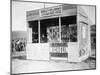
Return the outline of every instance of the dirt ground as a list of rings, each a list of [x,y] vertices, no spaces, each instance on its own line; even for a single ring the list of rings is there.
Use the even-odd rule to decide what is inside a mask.
[[[70,63],[66,61],[58,61],[60,60],[53,61],[55,60],[49,61],[33,61],[33,60],[19,59],[20,58],[16,59],[18,58],[14,59],[16,58],[12,59],[12,74],[23,73],[31,73],[40,72],[44,72],[59,71],[63,71],[74,70],[78,70],[91,69],[95,69],[96,67],[96,63],[95,59],[91,58],[88,59],[83,62],[75,63]]]

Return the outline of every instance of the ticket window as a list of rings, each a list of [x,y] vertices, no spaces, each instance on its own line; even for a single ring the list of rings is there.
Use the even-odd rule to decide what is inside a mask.
[[[40,43],[45,43],[53,41],[57,41],[59,37],[58,34],[59,36],[59,18],[52,18],[50,19],[46,19],[40,20]]]
[[[38,34],[39,36],[38,29],[38,20],[36,21],[29,21],[28,24],[29,22],[29,27],[32,28],[32,43],[39,43],[39,38]]]
[[[77,42],[77,29],[76,20],[76,16],[69,16],[65,17],[61,17],[61,38],[62,42]]]
[[[59,37],[57,37],[57,34],[59,34],[59,18],[43,19],[43,20],[40,20],[40,28],[39,28],[39,24],[38,24],[39,23],[37,19],[36,21],[30,21],[28,22],[29,23],[29,28],[32,28],[32,43],[39,43],[39,35],[40,35],[40,43],[47,43],[48,41],[51,41],[59,38]],[[48,28],[49,28],[50,33],[48,33]],[[50,40],[52,38],[52,40]],[[40,34],[39,31],[40,31]],[[40,30],[39,30],[40,29]],[[50,37],[49,36],[50,36]],[[49,38],[48,37],[49,37]]]
[[[59,31],[60,27],[59,29],[59,18],[53,18],[40,20],[40,27],[38,23],[39,23],[38,20],[34,21],[29,21],[28,24],[29,22],[29,27],[32,28],[32,43],[39,43],[39,34],[40,36],[40,43],[46,43],[50,41],[55,42],[59,42],[60,38],[62,41],[63,42],[77,42],[77,29],[76,20],[76,16],[68,16],[70,17],[66,16],[68,17],[61,17],[61,34]],[[40,30],[40,34],[39,32]],[[60,37],[61,35],[61,39]]]

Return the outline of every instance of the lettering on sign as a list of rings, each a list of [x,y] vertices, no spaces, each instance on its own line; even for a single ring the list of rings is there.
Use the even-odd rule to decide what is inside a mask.
[[[66,47],[67,49],[68,44],[66,43],[51,43],[50,45],[51,49],[50,53],[51,57],[68,57],[68,53]]]
[[[52,50],[51,51],[51,52],[58,53],[66,53],[66,51],[67,43],[52,43],[50,46]]]
[[[52,47],[52,52],[55,53],[66,53],[66,47]]]
[[[39,11],[40,17],[53,16],[54,15],[61,14],[62,13],[62,9],[60,5],[59,7],[55,7],[46,9],[42,9]]]

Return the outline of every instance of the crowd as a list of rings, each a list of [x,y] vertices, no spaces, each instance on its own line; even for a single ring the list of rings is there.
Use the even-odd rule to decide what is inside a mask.
[[[25,51],[26,43],[24,40],[12,40],[11,45],[12,43],[12,52],[16,52]]]

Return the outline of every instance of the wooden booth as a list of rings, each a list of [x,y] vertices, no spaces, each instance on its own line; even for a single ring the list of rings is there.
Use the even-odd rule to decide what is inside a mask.
[[[61,5],[53,7],[45,8],[36,10],[28,11],[27,12],[27,47],[27,51],[26,49],[27,55],[27,59],[36,60],[45,60],[49,61],[54,60],[65,60],[69,62],[80,62],[84,60],[89,57],[91,53],[90,40],[90,25],[88,19],[88,17],[82,8],[78,5],[75,5],[67,4],[65,5]]]

